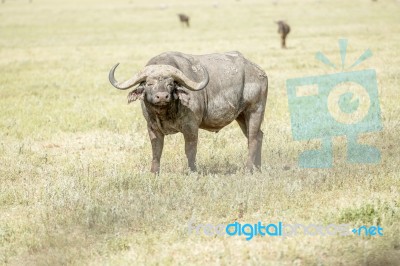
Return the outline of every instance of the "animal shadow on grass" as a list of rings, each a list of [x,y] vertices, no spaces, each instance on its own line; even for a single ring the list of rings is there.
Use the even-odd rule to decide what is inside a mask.
[[[231,163],[229,160],[222,161],[224,162],[216,161],[209,162],[206,164],[198,164],[197,171],[198,169],[198,173],[203,174],[235,174],[235,173],[244,171],[244,170],[243,166]]]

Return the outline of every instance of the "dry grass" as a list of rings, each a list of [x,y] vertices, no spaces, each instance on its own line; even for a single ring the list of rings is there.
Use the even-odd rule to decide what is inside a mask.
[[[283,0],[279,1],[246,0],[195,1],[185,2],[174,0],[167,4],[154,0],[143,2],[134,0],[36,1],[10,0],[0,6],[0,65],[2,69],[0,86],[0,263],[16,265],[99,264],[206,264],[323,265],[394,265],[400,261],[400,170],[398,85],[400,69],[400,26],[398,1],[310,1]],[[237,125],[233,124],[217,134],[201,131],[198,155],[199,173],[187,173],[181,134],[167,137],[163,155],[161,176],[149,175],[151,150],[139,104],[126,105],[126,94],[113,89],[107,79],[109,69],[115,62],[122,62],[116,77],[123,80],[139,69],[153,56],[170,49],[195,54],[236,50],[263,67],[270,78],[270,91],[264,124],[263,171],[250,176],[243,168],[246,156],[246,142]],[[363,136],[363,141],[379,148],[382,153],[382,163],[377,165],[350,165],[345,160],[346,140],[343,136],[334,139],[335,166],[330,169],[300,169],[297,165],[298,153],[317,144],[314,140],[306,143],[292,141],[285,83],[285,79],[333,72],[314,59],[315,52],[322,51],[334,62],[340,62],[337,41],[341,36],[349,39],[348,62],[353,61],[369,47],[375,55],[358,68],[376,68],[384,129],[380,132]],[[379,224],[385,229],[383,237],[297,237],[286,239],[256,237],[249,242],[240,237],[228,238],[187,235],[187,222],[191,219],[203,223],[255,222],[259,220],[277,222],[322,223]],[[292,27],[287,50],[280,50],[276,26],[272,21],[285,18]],[[181,28],[176,15],[179,11],[191,15],[191,29]]]

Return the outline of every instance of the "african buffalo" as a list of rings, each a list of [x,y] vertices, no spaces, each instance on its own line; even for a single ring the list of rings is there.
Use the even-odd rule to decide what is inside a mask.
[[[286,48],[286,38],[287,36],[290,32],[290,26],[284,21],[277,21],[276,24],[278,24],[278,33],[280,33],[281,37],[281,46],[282,48]]]
[[[159,173],[161,153],[162,153],[165,135],[182,132],[185,142],[185,151],[190,169],[196,172],[196,157],[199,128],[214,132],[218,131],[227,125],[236,120],[247,139],[249,151],[247,165],[250,170],[261,167],[261,150],[263,135],[260,127],[263,120],[268,88],[268,80],[264,71],[258,66],[245,58],[238,52],[230,52],[221,54],[191,55],[175,52],[169,52],[153,57],[141,71],[125,82],[117,82],[113,76],[118,63],[109,71],[109,80],[115,88],[125,90],[137,85],[139,86],[128,94],[128,103],[140,99],[143,114],[147,122],[147,126],[152,148],[152,159],[151,172]]]

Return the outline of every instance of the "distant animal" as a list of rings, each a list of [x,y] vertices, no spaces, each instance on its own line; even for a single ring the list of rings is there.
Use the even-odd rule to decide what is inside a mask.
[[[284,21],[277,21],[276,24],[278,24],[278,32],[281,36],[281,46],[282,48],[286,48],[286,38],[290,31],[290,26]]]
[[[167,52],[153,57],[142,70],[127,81],[119,82],[113,76],[118,63],[109,71],[109,81],[116,89],[125,90],[137,85],[139,86],[128,94],[128,104],[140,98],[142,111],[147,123],[147,127],[152,147],[152,155],[151,172],[158,173],[160,169],[160,161],[164,143],[164,136],[181,132],[185,141],[185,151],[189,168],[193,171],[197,171],[196,158],[199,129],[217,132],[232,122],[236,120],[247,139],[249,152],[246,166],[251,170],[261,167],[261,152],[263,133],[260,128],[264,115],[267,97],[268,85],[267,75],[260,67],[248,60],[240,52],[233,52],[200,55],[191,55],[178,52]]]
[[[191,26],[189,24],[190,17],[184,14],[180,13],[181,14],[178,14],[179,19],[183,26],[184,25],[186,24],[187,27]]]

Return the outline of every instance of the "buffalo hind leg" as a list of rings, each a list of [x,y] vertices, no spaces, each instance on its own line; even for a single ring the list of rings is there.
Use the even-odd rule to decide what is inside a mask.
[[[248,135],[248,141],[249,155],[247,163],[248,170],[253,170],[253,166],[260,170],[261,166],[261,153],[262,147],[263,133],[260,129],[264,114],[264,110],[261,108],[255,112],[249,113],[246,117],[246,124],[248,125],[247,129]]]
[[[263,118],[263,112],[260,117],[259,115],[250,114],[247,119],[242,112],[236,119],[243,133],[246,137],[248,141],[249,156],[248,159],[247,166],[249,170],[252,170],[254,166],[259,169],[261,166],[261,152],[263,136],[263,132],[259,129]],[[248,129],[250,128],[246,125],[250,125],[254,128],[251,130]],[[253,137],[249,140],[249,134]],[[253,136],[256,135],[256,137]]]
[[[256,166],[259,170],[261,167],[261,153],[262,147],[263,135],[264,135],[262,131],[260,129],[257,137],[258,141],[258,142],[256,154],[255,163]]]
[[[236,120],[238,123],[243,133],[248,140],[248,131],[246,123],[246,120],[243,113],[241,113],[236,119]]]

